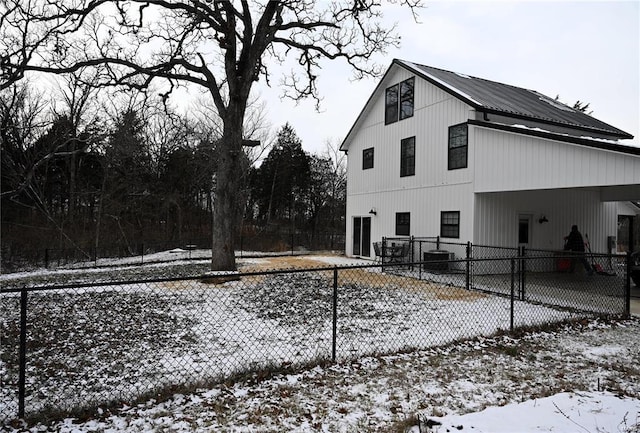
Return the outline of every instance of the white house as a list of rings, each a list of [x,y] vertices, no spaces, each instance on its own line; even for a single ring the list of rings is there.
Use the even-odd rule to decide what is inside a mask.
[[[577,224],[582,233],[588,233],[594,251],[605,252],[610,250],[612,238],[617,236],[618,214],[628,215],[632,208],[620,204],[627,201],[640,201],[640,148],[624,145],[621,140],[634,138],[629,134],[535,91],[395,59],[365,105],[341,146],[348,156],[346,254],[351,256],[374,257],[372,243],[384,237],[407,236],[440,236],[445,241],[511,247],[524,244],[532,248],[560,250],[572,225]]]

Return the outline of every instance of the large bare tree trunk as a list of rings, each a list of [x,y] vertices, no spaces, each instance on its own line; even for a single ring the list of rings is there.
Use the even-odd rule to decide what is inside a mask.
[[[240,183],[242,178],[241,171],[240,156],[242,152],[242,129],[243,115],[232,115],[230,121],[226,122],[218,153],[218,170],[216,174],[216,182],[213,209],[212,236],[212,256],[211,271],[236,271],[234,238],[239,220],[239,201]]]

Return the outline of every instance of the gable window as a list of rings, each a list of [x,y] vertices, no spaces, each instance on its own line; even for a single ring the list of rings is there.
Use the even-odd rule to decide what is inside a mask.
[[[466,123],[449,127],[448,136],[448,169],[450,170],[463,168],[467,168],[468,140],[468,127]]]
[[[400,212],[396,214],[396,228],[395,233],[396,235],[409,236],[410,234],[410,212]]]
[[[399,85],[397,84],[386,89],[385,100],[385,124],[395,123],[398,119],[398,99]]]
[[[460,220],[460,211],[442,211],[441,214],[441,223],[440,236],[447,238],[459,238]]]
[[[362,168],[363,170],[370,169],[374,167],[374,148],[368,148],[363,150]]]
[[[401,147],[400,170],[400,176],[403,177],[415,175],[415,137],[409,137],[401,140]]]
[[[385,124],[390,124],[413,116],[414,110],[414,95],[415,77],[412,77],[386,89],[385,96]]]
[[[402,120],[413,116],[414,106],[414,77],[413,77],[400,83],[400,111],[399,116],[400,120]]]

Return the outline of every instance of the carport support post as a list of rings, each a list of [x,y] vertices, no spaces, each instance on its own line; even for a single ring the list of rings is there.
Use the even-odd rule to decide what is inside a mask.
[[[26,354],[27,332],[27,289],[23,287],[21,291],[20,312],[20,335],[19,358],[19,368],[18,391],[18,418],[24,419],[25,409],[25,395],[26,373]]]
[[[338,271],[337,267],[334,267],[333,276],[333,284],[332,307],[332,314],[333,318],[332,329],[332,362],[336,362],[337,330],[337,306],[338,284]]]

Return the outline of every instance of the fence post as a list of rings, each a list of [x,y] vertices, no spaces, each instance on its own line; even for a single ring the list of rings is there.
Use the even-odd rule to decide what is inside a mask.
[[[520,287],[520,300],[524,301],[525,299],[526,272],[526,246],[521,246],[519,250],[520,260],[520,270],[519,268],[520,273],[519,277]]]
[[[27,333],[27,288],[23,287],[21,291],[20,312],[20,335],[19,358],[19,369],[18,392],[18,418],[23,419],[25,414],[25,395],[26,373],[26,355]]]
[[[472,248],[470,240],[467,242],[466,251],[466,280],[465,282],[467,291],[468,290],[470,290],[471,282],[471,273],[470,275],[471,269]]]
[[[44,262],[45,268],[49,268],[49,249],[47,248],[45,248]]]
[[[632,257],[631,259],[632,252],[627,250],[626,259],[626,263],[625,294],[625,313],[624,311],[625,318],[630,318],[631,312],[630,313],[631,307],[630,303],[631,293],[631,269]]]
[[[420,262],[419,267],[419,280],[422,280],[422,270],[424,265],[423,260],[424,262],[424,257],[422,251],[422,240],[419,240],[418,242],[419,248],[418,255],[418,261]]]
[[[334,267],[333,276],[333,285],[332,308],[332,358],[332,362],[336,362],[337,338],[337,306],[338,284],[338,271],[337,267]]]
[[[414,262],[415,262],[414,257],[414,239],[413,235],[411,235],[409,241],[410,263],[411,261],[411,271],[413,272],[415,271],[415,267]]]
[[[383,236],[382,241],[381,262],[381,272],[384,273],[385,253],[387,249],[387,242],[386,237],[384,237]]]
[[[140,246],[141,264],[144,264],[144,244],[145,243],[141,242]]]
[[[512,257],[511,262],[511,285],[510,308],[510,331],[513,332],[514,330],[514,323],[515,289],[515,261]]]

